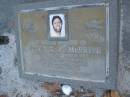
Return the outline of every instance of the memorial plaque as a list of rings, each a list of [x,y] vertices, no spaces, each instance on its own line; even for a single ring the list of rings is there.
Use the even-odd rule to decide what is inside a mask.
[[[21,72],[26,75],[34,75],[41,76],[44,78],[50,78],[63,79],[79,81],[90,82],[100,83],[104,83],[109,75],[109,11],[107,6],[103,4],[98,6],[70,6],[62,8],[56,8],[52,10],[51,8],[38,10],[25,10],[21,11],[18,15],[19,21],[19,28],[20,58],[21,65],[20,68]],[[52,31],[56,31],[55,26],[55,20],[60,26],[60,30],[56,32],[57,37]],[[58,25],[57,28],[58,30]]]

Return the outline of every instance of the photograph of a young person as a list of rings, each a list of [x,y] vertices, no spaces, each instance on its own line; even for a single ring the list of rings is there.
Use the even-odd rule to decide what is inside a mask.
[[[55,38],[60,38],[65,37],[65,19],[64,14],[52,14],[49,16],[50,20],[50,37]]]

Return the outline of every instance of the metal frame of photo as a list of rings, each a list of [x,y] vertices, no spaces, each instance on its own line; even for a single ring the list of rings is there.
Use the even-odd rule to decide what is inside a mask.
[[[68,23],[67,14],[67,10],[49,10],[48,13],[48,24],[47,22],[48,26],[48,33],[47,31],[48,35],[48,40],[53,41],[53,40],[56,41],[63,41],[68,40],[69,36],[68,27]],[[52,31],[51,26],[52,26],[51,21],[53,20],[50,20],[50,17],[51,15],[56,16],[60,16],[61,19],[61,16],[59,15],[63,15],[62,22],[63,20],[63,24],[64,28],[63,26],[63,32],[61,32],[65,34],[65,36],[63,37],[59,36],[61,37],[52,37],[51,34],[51,29]]]

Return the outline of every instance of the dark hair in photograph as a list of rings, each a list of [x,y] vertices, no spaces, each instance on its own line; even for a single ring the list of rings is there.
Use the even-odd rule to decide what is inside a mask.
[[[53,16],[52,21],[52,26],[54,21],[57,17],[61,22],[62,24],[62,20],[60,16]]]

